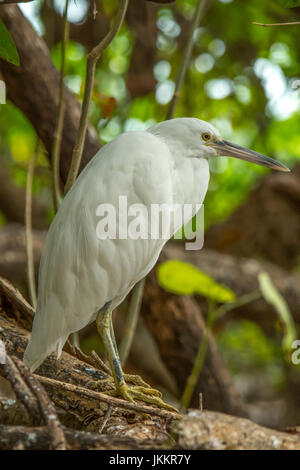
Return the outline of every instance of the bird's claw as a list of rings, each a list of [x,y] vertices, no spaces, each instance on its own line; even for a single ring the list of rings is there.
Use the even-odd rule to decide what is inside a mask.
[[[116,389],[108,391],[109,394],[115,396],[121,396],[129,401],[134,401],[134,399],[130,399],[130,394],[137,395],[141,393],[147,396],[153,396],[161,398],[162,396],[161,392],[148,386],[147,387],[139,386],[132,386],[124,385],[119,388],[119,390]]]
[[[132,383],[137,386],[148,387],[146,388],[151,388],[151,386],[142,379],[139,375],[129,374],[124,374],[124,378],[126,383]]]
[[[142,387],[149,390],[154,390],[155,393],[159,394],[160,398],[162,396],[160,392],[158,390],[152,389],[150,385],[143,380],[139,375],[128,374],[124,374],[124,378],[126,383],[128,383],[132,384],[137,387]],[[107,377],[100,380],[92,380],[88,382],[86,384],[89,389],[95,390],[99,389],[100,385],[105,384],[105,383],[110,384],[114,387],[114,381],[112,376],[107,376]]]
[[[111,390],[106,390],[102,392],[106,394],[112,396],[120,396],[124,399],[130,402],[134,402],[137,400],[145,402],[151,405],[155,405],[160,408],[165,409],[172,412],[178,412],[175,408],[167,404],[162,400],[162,396],[161,392],[153,388],[148,384],[138,375],[124,374],[126,381],[135,385],[131,386],[126,383],[119,386]],[[107,383],[113,385],[114,382],[112,377],[108,377],[99,381],[91,381],[87,383],[88,388],[95,390],[99,389],[100,384]]]
[[[170,405],[166,404],[162,399],[162,394],[157,390],[152,388],[140,386],[136,386],[130,387],[126,384],[124,384],[117,389],[107,392],[108,394],[116,396],[120,396],[124,399],[130,402],[134,402],[137,400],[145,402],[151,405],[154,405],[172,412],[178,412],[175,408]]]

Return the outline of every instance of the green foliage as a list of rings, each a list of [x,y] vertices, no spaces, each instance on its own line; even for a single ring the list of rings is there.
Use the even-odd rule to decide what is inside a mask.
[[[218,344],[230,368],[235,374],[249,372],[260,371],[264,371],[267,379],[275,385],[282,385],[284,379],[283,360],[282,352],[280,345],[267,338],[259,325],[251,321],[244,319],[240,321],[233,321],[227,324],[224,330],[218,336]]]
[[[1,134],[0,147],[3,153],[9,151],[13,159],[19,163],[22,163],[28,161],[32,154],[34,149],[36,139],[34,130],[32,126],[19,109],[15,107],[8,101],[5,105],[1,105],[0,122],[0,130]]]
[[[258,277],[260,289],[264,299],[274,307],[279,317],[282,328],[284,334],[282,343],[283,349],[286,353],[290,353],[292,343],[297,339],[297,335],[294,321],[286,301],[281,295],[279,291],[277,290],[268,274],[264,272],[261,272]]]
[[[18,53],[11,36],[4,24],[2,20],[0,18],[0,57],[5,60],[13,64],[18,66],[20,62],[19,61],[19,57]]]
[[[194,266],[179,260],[170,260],[159,265],[157,272],[158,283],[166,290],[181,295],[188,295],[199,294],[209,299],[222,303],[231,302],[235,300],[235,294],[229,289],[217,283],[209,276]]]
[[[4,226],[6,221],[4,214],[0,211],[0,227]]]
[[[89,355],[91,354],[93,350],[98,352],[100,355],[105,353],[105,352],[102,341],[97,331],[95,334],[92,334],[87,337],[81,339],[80,344],[81,348],[84,353]]]
[[[277,3],[284,7],[288,8],[292,8],[300,6],[300,0],[276,0]]]

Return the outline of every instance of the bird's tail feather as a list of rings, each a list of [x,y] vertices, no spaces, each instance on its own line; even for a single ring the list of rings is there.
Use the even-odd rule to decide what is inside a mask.
[[[62,349],[68,337],[68,334],[58,339],[56,342],[41,353],[39,348],[37,348],[35,343],[34,343],[31,338],[25,350],[23,360],[26,366],[29,367],[31,372],[34,372],[42,363],[52,352],[57,351],[57,358],[61,356]]]

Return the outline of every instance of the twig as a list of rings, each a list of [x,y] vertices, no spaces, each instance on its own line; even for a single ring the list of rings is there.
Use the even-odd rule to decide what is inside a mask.
[[[1,375],[7,379],[10,383],[18,400],[22,403],[28,411],[33,420],[36,424],[40,424],[41,420],[40,412],[38,402],[36,398],[32,393],[21,375],[13,359],[6,353],[6,359],[5,364],[1,364],[0,367]],[[0,340],[2,345],[4,343]]]
[[[35,423],[40,424],[44,421],[49,429],[51,438],[52,448],[56,450],[62,450],[66,449],[66,441],[62,427],[57,416],[55,408],[44,389],[22,361],[16,357],[10,357],[7,353],[5,356],[5,364],[0,364],[0,371],[5,378],[9,381],[17,397],[25,407]],[[4,342],[0,340],[1,346],[5,348]]]
[[[67,447],[66,440],[63,429],[59,420],[57,416],[56,410],[53,403],[49,398],[46,392],[37,379],[29,370],[23,363],[19,358],[13,358],[20,372],[25,379],[27,384],[30,388],[36,397],[38,401],[40,409],[41,414],[49,430],[51,437],[51,446],[53,450],[66,450]]]
[[[228,312],[232,310],[250,303],[261,298],[262,298],[261,292],[258,290],[256,290],[248,294],[246,294],[238,298],[233,302],[225,304],[223,304],[217,309],[212,313],[213,319],[213,323]]]
[[[111,415],[113,408],[113,406],[111,405],[109,405],[105,414],[99,427],[99,429],[98,431],[100,435],[103,431]]]
[[[202,392],[200,392],[199,397],[199,410],[202,411],[203,411],[203,396]]]
[[[87,389],[83,387],[59,381],[42,376],[36,375],[36,378],[43,384],[57,390],[58,389],[62,388],[70,392],[85,396],[86,397],[102,401],[116,407],[132,410],[138,412],[146,413],[152,415],[174,418],[178,417],[177,413],[162,409],[131,402],[111,396],[101,392],[97,392],[92,390]]]
[[[154,442],[150,440],[151,444],[140,442],[131,437],[117,436],[81,431],[67,427],[62,427],[65,434],[69,450],[108,450],[112,451],[112,449],[140,450],[151,447],[153,449]],[[18,449],[33,450],[48,450],[51,443],[47,427],[43,426],[36,427],[7,425],[0,424],[0,446],[1,450],[14,450]],[[161,442],[155,442],[155,448],[161,449]]]
[[[126,363],[133,340],[138,320],[144,289],[145,282],[145,278],[136,284],[132,292],[125,327],[120,346],[120,357],[122,365]]]
[[[1,4],[3,5],[8,4],[24,3],[28,3],[34,1],[32,0],[1,0],[0,3]]]
[[[91,355],[91,356],[95,363],[97,367],[95,368],[101,368],[99,369],[104,371],[109,375],[111,375],[111,371],[110,369],[105,363],[98,355],[94,350],[92,350]]]
[[[107,373],[105,374],[111,375],[110,369],[106,365],[100,358],[95,351],[92,351],[91,355],[89,356],[82,352],[80,348],[75,347],[71,344],[69,340],[65,343],[65,344],[62,350],[66,352],[77,359],[82,361],[101,371]]]
[[[21,313],[23,317],[28,318],[32,321],[34,314],[34,310],[31,305],[27,302],[17,289],[8,281],[0,276],[0,293],[2,291],[7,298],[17,310]]]
[[[191,372],[187,380],[186,385],[181,400],[181,410],[186,409],[189,407],[194,391],[203,367],[207,352],[209,341],[209,332],[212,328],[215,321],[231,310],[250,303],[261,298],[261,293],[257,290],[239,298],[234,302],[222,305],[217,309],[215,310],[213,302],[209,304],[209,309],[205,333],[200,344]]]
[[[188,66],[190,62],[193,46],[193,42],[194,32],[198,26],[203,15],[205,8],[207,4],[207,0],[199,0],[197,5],[195,11],[190,30],[188,38],[183,55],[183,59],[182,61],[177,79],[174,93],[168,109],[166,119],[171,119],[174,115],[175,109],[180,92],[182,86],[184,81]]]
[[[52,150],[52,164],[53,186],[53,199],[55,212],[57,212],[62,199],[62,196],[60,182],[60,157],[62,136],[64,121],[64,114],[65,110],[64,95],[65,88],[64,85],[65,65],[66,47],[69,35],[69,24],[67,18],[69,0],[66,0],[64,13],[63,34],[61,49],[61,64],[59,88],[58,113],[56,126],[54,134]]]
[[[272,24],[268,24],[256,22],[252,22],[253,25],[257,25],[265,27],[280,26],[287,26],[300,25],[300,21],[296,21],[296,22],[277,23]]]
[[[32,186],[34,170],[35,160],[38,153],[39,141],[37,142],[36,148],[30,160],[28,169],[26,187],[25,215],[26,239],[27,266],[28,285],[30,300],[35,310],[37,301],[36,288],[35,282],[34,263],[33,249],[32,232]]]
[[[181,399],[180,410],[186,410],[189,406],[201,371],[204,363],[207,351],[208,345],[208,330],[206,327],[205,333],[200,344],[193,366],[192,370],[186,382],[185,388]]]
[[[84,145],[88,121],[88,114],[93,88],[96,65],[104,51],[119,32],[125,16],[128,4],[128,0],[120,0],[120,4],[114,24],[108,33],[100,43],[90,51],[87,58],[87,62],[85,86],[82,108],[80,119],[79,127],[73,152],[71,164],[65,188],[65,193],[67,193],[75,181],[78,173],[81,161]]]
[[[173,3],[176,1],[174,0],[147,0],[145,1],[150,1],[154,3],[162,4],[166,4]]]

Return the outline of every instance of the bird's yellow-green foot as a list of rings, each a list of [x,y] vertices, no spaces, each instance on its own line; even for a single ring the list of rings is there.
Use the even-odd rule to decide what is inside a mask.
[[[136,375],[124,374],[124,378],[126,381],[121,386],[115,384],[115,389],[105,391],[106,394],[111,396],[120,397],[130,402],[135,402],[135,400],[146,402],[147,404],[154,405],[172,412],[177,412],[177,410],[173,407],[162,400],[162,395],[160,391],[156,389],[150,387],[150,385],[143,381],[141,377]],[[99,388],[101,382],[101,386],[105,382],[112,383],[112,379],[109,377],[100,381],[92,381],[87,383],[88,388],[95,390]],[[130,382],[136,385],[129,385]],[[137,385],[142,383],[144,385]]]
[[[148,386],[130,386],[125,383],[120,386],[114,390],[107,392],[113,396],[121,396],[122,398],[131,402],[135,402],[135,400],[146,402],[147,404],[154,405],[172,412],[178,412],[175,408],[168,404],[163,401],[161,397],[162,397],[161,392]]]
[[[108,357],[110,365],[115,386],[115,390],[108,390],[107,394],[115,396],[119,396],[131,402],[138,400],[151,404],[170,411],[176,412],[177,410],[163,401],[161,397],[161,393],[157,390],[152,388],[138,376],[134,375],[127,375],[123,373],[114,334],[112,322],[112,314],[109,301],[98,313],[96,321],[98,331],[103,341]],[[131,386],[126,383],[126,378],[128,382],[132,382],[135,384]]]

